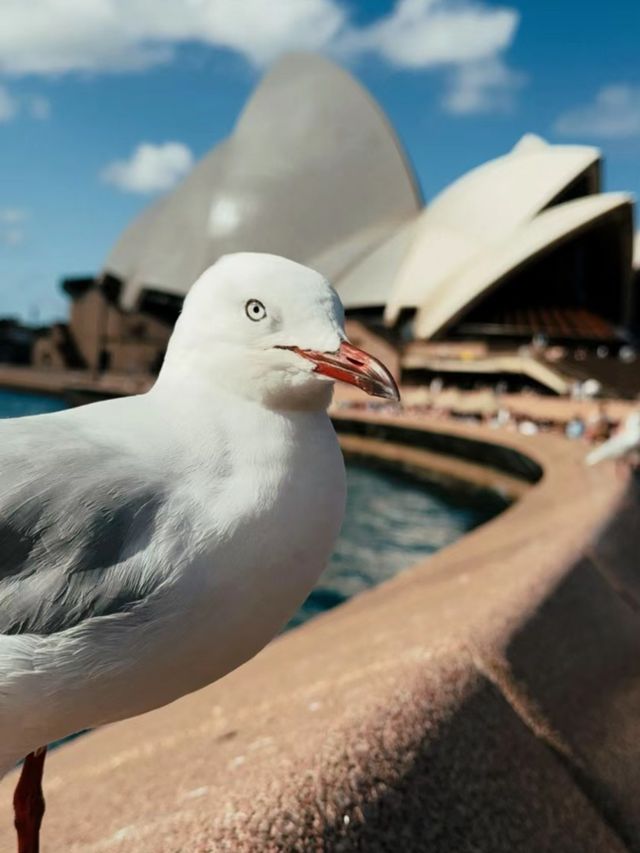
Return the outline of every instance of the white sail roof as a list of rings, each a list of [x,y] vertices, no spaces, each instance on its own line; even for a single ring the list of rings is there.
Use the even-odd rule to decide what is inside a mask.
[[[394,233],[344,273],[334,284],[346,310],[371,307],[384,307],[387,302],[390,290],[397,272],[414,240],[419,217],[414,216],[397,229]]]
[[[417,212],[422,203],[415,178],[391,126],[373,100],[349,74],[317,55],[293,54],[279,61],[258,85],[229,138],[212,150],[153,213],[144,213],[123,236],[106,262],[106,270],[124,278],[123,306],[134,307],[143,288],[184,295],[199,273],[224,253],[240,250],[269,251],[311,264],[334,279]]]
[[[389,296],[384,318],[390,324],[396,320],[400,311],[406,307],[417,307],[439,291],[441,284],[456,273],[474,256],[499,243],[522,224],[530,220],[562,194],[570,184],[582,175],[589,174],[588,189],[592,192],[599,190],[597,166],[600,154],[597,148],[568,145],[550,145],[537,136],[528,134],[508,153],[471,170],[441,192],[421,214],[412,246],[399,269]]]
[[[609,193],[584,197],[549,208],[530,221],[522,224],[508,239],[499,244],[492,244],[474,257],[473,261],[455,275],[442,281],[439,287],[431,290],[420,306],[414,322],[414,333],[417,338],[429,338],[449,327],[468,309],[489,292],[500,285],[506,277],[529,262],[588,229],[600,224],[602,220],[631,205],[632,197],[623,193]]]
[[[634,270],[640,270],[640,231],[636,232],[634,237],[633,252],[632,261]]]
[[[105,266],[107,271],[124,281],[134,274],[139,256],[143,247],[151,236],[153,229],[153,224],[159,216],[166,199],[162,198],[146,207],[130,224],[122,233],[114,245],[109,255]]]

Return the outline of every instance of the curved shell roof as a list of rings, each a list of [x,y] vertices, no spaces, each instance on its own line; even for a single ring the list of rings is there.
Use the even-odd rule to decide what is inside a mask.
[[[134,308],[142,291],[146,288],[168,292],[177,295],[184,295],[207,265],[202,261],[206,251],[207,221],[213,184],[223,175],[226,143],[223,142],[198,163],[178,188],[141,214],[124,234],[105,263],[105,271],[114,273],[125,282],[120,301],[125,308]],[[114,260],[114,251],[125,241],[130,250]]]
[[[201,160],[182,184],[161,203],[142,214],[124,234],[105,263],[106,270],[124,278],[123,306],[133,308],[143,288],[159,289],[183,296],[199,274],[222,254],[239,250],[271,251],[307,263],[334,279],[420,209],[421,201],[415,178],[391,126],[373,100],[348,73],[316,55],[293,54],[279,61],[260,83],[244,110],[231,136]]]
[[[468,309],[502,282],[507,276],[533,259],[552,249],[583,231],[596,226],[605,218],[630,207],[632,200],[629,195],[621,193],[609,193],[585,197],[554,206],[542,212],[530,222],[525,223],[505,241],[498,245],[490,245],[467,266],[464,271],[447,280],[442,281],[439,287],[430,291],[425,301],[421,303],[414,322],[415,337],[429,338],[449,327]]]
[[[122,233],[114,245],[108,257],[105,268],[109,272],[116,275],[122,280],[126,280],[134,274],[138,258],[142,248],[152,232],[154,223],[159,217],[166,200],[162,198],[145,208]]]
[[[386,304],[394,278],[414,239],[417,227],[418,217],[414,216],[397,229],[394,233],[349,269],[334,284],[343,304],[346,309],[353,309],[371,307],[382,307]]]
[[[418,306],[433,293],[437,292],[442,282],[460,270],[469,259],[489,246],[496,245],[522,224],[530,220],[551,203],[575,180],[590,170],[595,170],[590,184],[593,191],[598,190],[597,165],[600,155],[598,149],[584,146],[549,145],[537,136],[526,135],[508,154],[488,162],[468,172],[444,190],[421,214],[412,246],[399,270],[387,303],[385,321],[393,324],[402,308]]]

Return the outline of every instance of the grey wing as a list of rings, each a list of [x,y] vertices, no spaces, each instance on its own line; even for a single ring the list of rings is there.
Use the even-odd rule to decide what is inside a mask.
[[[151,563],[150,545],[166,496],[157,479],[131,453],[74,428],[72,418],[55,420],[55,415],[0,422],[0,634],[51,634],[73,626],[90,617],[123,612],[146,598],[161,580]]]

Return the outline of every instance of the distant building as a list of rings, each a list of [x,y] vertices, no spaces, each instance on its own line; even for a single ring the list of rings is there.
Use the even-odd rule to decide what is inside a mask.
[[[110,371],[129,374],[154,373],[158,371],[178,312],[177,306],[168,316],[161,311],[145,310],[125,311],[115,298],[117,290],[107,276],[96,281],[90,278],[66,279],[62,286],[71,299],[69,324],[55,324],[47,335],[38,338],[33,350],[33,363],[35,367],[88,369],[94,372]]]
[[[31,354],[36,341],[42,330],[25,325],[14,319],[6,318],[0,320],[0,364],[28,365],[31,360]]]
[[[574,145],[552,145],[529,133],[510,152],[465,174],[424,207],[411,165],[386,117],[367,92],[346,72],[319,56],[298,54],[279,60],[258,86],[229,136],[202,159],[176,189],[147,208],[126,229],[109,254],[99,279],[64,282],[73,303],[68,327],[56,329],[34,349],[36,361],[77,363],[94,370],[154,372],[159,367],[170,331],[189,287],[203,270],[224,253],[242,250],[270,251],[313,266],[332,280],[343,301],[352,333],[395,363],[398,371],[501,375],[506,369],[559,392],[583,369],[569,370],[572,347],[613,354],[636,340],[640,318],[637,275],[633,273],[633,202],[625,193],[601,193],[601,155],[597,148]],[[532,340],[565,347],[568,355],[553,365],[519,351]]]

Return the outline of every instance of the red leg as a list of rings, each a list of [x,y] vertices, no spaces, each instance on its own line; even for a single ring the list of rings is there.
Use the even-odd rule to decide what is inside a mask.
[[[15,823],[18,839],[18,853],[39,853],[39,831],[45,809],[45,804],[42,789],[42,778],[47,747],[43,747],[28,755],[25,759],[20,777],[14,793],[14,807]]]

